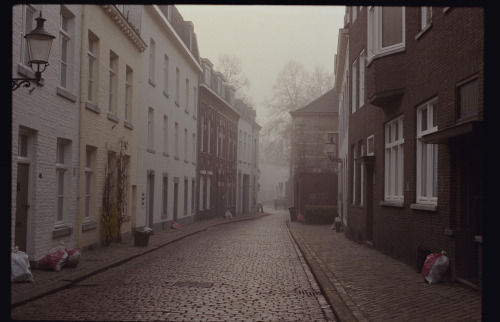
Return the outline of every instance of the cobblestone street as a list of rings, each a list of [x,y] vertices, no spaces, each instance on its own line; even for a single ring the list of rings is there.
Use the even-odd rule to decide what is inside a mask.
[[[191,320],[228,321],[335,321],[335,317],[291,237],[285,223],[287,212],[214,227],[169,245],[82,281],[73,287],[14,308],[11,315],[12,319],[33,320],[150,320],[187,321]]]

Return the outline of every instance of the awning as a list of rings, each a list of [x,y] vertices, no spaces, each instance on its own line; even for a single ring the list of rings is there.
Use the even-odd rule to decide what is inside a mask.
[[[423,136],[421,141],[426,144],[444,144],[450,142],[448,141],[457,137],[475,132],[481,129],[482,125],[482,121],[474,120],[475,121],[470,121],[449,127]]]

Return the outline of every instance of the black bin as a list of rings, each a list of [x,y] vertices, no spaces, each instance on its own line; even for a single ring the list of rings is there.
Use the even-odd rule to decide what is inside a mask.
[[[290,213],[290,217],[292,222],[296,222],[297,220],[297,213],[296,215],[295,207],[293,206],[288,208]]]
[[[143,247],[148,246],[149,240],[149,238],[152,232],[152,229],[148,228],[150,229],[144,230],[136,230],[134,233],[134,246],[141,246]]]
[[[335,228],[336,232],[341,232],[341,222],[339,221],[340,222],[335,222]]]

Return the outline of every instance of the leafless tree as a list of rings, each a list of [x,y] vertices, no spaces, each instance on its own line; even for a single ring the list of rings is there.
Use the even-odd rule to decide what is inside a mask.
[[[242,64],[240,59],[234,55],[224,54],[218,57],[218,65],[216,69],[221,73],[222,73],[225,79],[228,84],[234,87],[235,91],[235,97],[240,99],[251,106],[251,100],[246,93],[245,90],[250,87],[250,82],[246,76],[242,73],[241,66]]]

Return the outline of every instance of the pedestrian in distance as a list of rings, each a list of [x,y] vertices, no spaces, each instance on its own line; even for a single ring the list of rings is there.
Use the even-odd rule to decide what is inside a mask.
[[[227,219],[231,219],[232,217],[232,215],[230,211],[230,208],[228,207],[225,213],[225,218]]]

